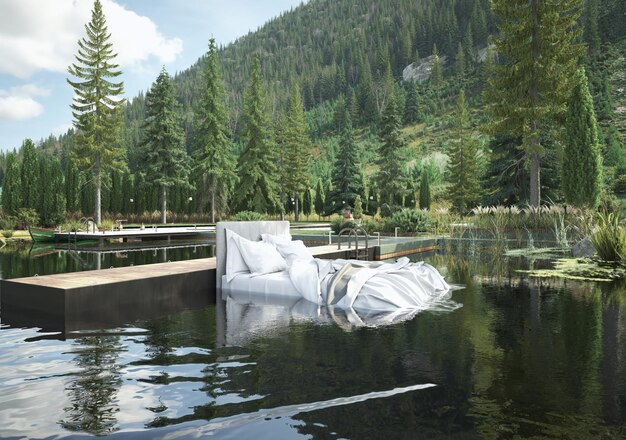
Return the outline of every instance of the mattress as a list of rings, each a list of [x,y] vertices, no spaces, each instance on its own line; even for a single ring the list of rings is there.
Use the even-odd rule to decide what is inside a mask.
[[[252,276],[249,274],[238,274],[228,284],[225,274],[222,278],[222,285],[224,290],[229,290],[237,292],[250,292],[284,296],[299,298],[301,295],[292,283],[287,271],[283,271],[264,275]]]

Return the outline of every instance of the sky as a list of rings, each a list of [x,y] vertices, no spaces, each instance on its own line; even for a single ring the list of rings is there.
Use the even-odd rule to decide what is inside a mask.
[[[51,135],[64,134],[73,122],[70,107],[73,91],[67,81],[67,68],[73,61],[78,48],[77,41],[85,36],[84,25],[90,21],[93,0],[0,0],[0,150],[6,151],[19,147],[26,137],[36,141]],[[101,0],[114,49],[118,54],[117,61],[122,71],[126,97],[131,98],[151,87],[163,65],[171,75],[187,68],[207,51],[209,38],[213,36],[218,46],[225,45],[261,26],[270,19],[299,5],[302,0]]]

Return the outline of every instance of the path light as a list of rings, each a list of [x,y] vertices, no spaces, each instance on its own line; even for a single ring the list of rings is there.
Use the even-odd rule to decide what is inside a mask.
[[[188,198],[189,203],[190,202],[194,199],[190,196],[189,198]]]
[[[128,199],[130,200],[130,203],[134,203],[134,199],[132,198]]]

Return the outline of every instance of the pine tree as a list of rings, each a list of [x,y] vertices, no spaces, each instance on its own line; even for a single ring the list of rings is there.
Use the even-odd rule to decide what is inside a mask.
[[[321,179],[318,179],[316,190],[315,201],[314,203],[315,211],[318,215],[318,219],[320,219],[324,212],[325,208],[325,197],[324,190]]]
[[[274,138],[277,150],[277,167],[279,179],[278,180],[280,205],[281,206],[280,217],[281,221],[285,219],[284,213],[291,208],[291,204],[287,203],[287,199],[286,182],[288,178],[289,170],[286,162],[287,148],[287,116],[282,112],[277,115],[274,131]]]
[[[194,155],[195,162],[194,171],[197,181],[202,182],[203,192],[207,192],[211,211],[211,223],[215,222],[216,212],[226,212],[229,198],[237,178],[235,171],[236,165],[233,154],[233,148],[228,129],[228,116],[225,106],[226,95],[222,83],[215,40],[211,38],[209,44],[209,50],[206,57],[199,108],[196,112],[197,121],[196,148]]]
[[[236,205],[243,210],[250,210],[262,213],[276,213],[281,209],[278,194],[277,170],[276,163],[277,157],[276,146],[273,139],[267,108],[267,100],[262,81],[260,59],[256,55],[252,67],[250,81],[244,98],[245,108],[244,118],[245,122],[244,134],[245,142],[244,148],[239,158],[237,173],[241,181],[236,194]]]
[[[302,200],[302,213],[307,217],[307,221],[308,219],[313,210],[312,188],[308,187],[307,187],[304,192]]]
[[[360,153],[354,138],[354,133],[349,115],[345,115],[346,124],[342,132],[340,141],[339,150],[337,154],[331,177],[332,183],[332,188],[328,193],[326,200],[326,213],[335,213],[340,212],[347,206],[354,206],[355,197],[363,193],[363,181],[362,168],[360,158]]]
[[[593,107],[593,101],[589,92],[587,78],[582,68],[577,71],[577,83],[570,98],[565,125],[565,141],[562,170],[562,183],[566,201],[573,206],[596,208],[599,204],[602,187],[602,166],[595,113]]]
[[[459,41],[458,45],[456,61],[456,72],[459,78],[462,80],[465,78],[466,66],[465,51],[461,43]]]
[[[68,159],[66,164],[65,185],[66,211],[72,213],[79,210],[79,177],[77,168],[71,159]]]
[[[461,90],[458,97],[457,104],[456,139],[453,142],[449,157],[448,168],[449,181],[450,183],[448,195],[452,203],[452,207],[454,211],[460,214],[464,214],[475,206],[480,202],[480,186],[477,149],[476,142],[471,139],[469,129],[469,121],[468,110],[464,90]]]
[[[171,80],[164,67],[146,96],[146,120],[144,126],[144,138],[142,143],[146,165],[147,181],[159,187],[161,195],[161,223],[166,224],[167,200],[168,189],[180,185],[188,184],[188,160],[184,144],[184,134],[181,124],[181,120]]]
[[[505,133],[521,137],[527,159],[530,163],[530,204],[537,207],[541,202],[541,189],[540,176],[541,160],[545,152],[542,142],[551,126],[561,117],[573,85],[577,63],[582,53],[582,46],[576,43],[579,35],[578,19],[580,15],[580,0],[566,0],[555,2],[536,0],[492,0],[492,7],[499,20],[499,35],[494,40],[497,49],[505,63],[496,67],[495,74],[490,80],[490,88],[487,94],[492,121],[487,128],[492,134]]]
[[[406,144],[401,135],[401,127],[399,113],[397,108],[395,99],[391,99],[382,114],[379,138],[381,143],[379,149],[377,162],[379,169],[376,178],[376,182],[381,194],[381,198],[383,202],[388,204],[390,208],[399,204],[404,192],[408,178],[405,166],[406,158]]]
[[[134,180],[135,194],[134,202],[135,208],[135,213],[141,215],[148,209],[148,205],[149,195],[147,191],[145,179],[144,174],[140,172],[140,173],[135,174]]]
[[[75,63],[68,68],[68,72],[79,80],[67,80],[74,90],[76,96],[71,107],[77,136],[75,146],[72,152],[75,162],[80,168],[93,174],[93,179],[95,190],[95,222],[101,223],[101,194],[103,175],[112,170],[120,170],[124,168],[123,155],[124,151],[119,145],[119,131],[124,100],[119,98],[123,93],[123,82],[112,82],[107,78],[115,78],[122,74],[117,65],[113,61],[116,56],[109,41],[110,35],[108,31],[100,0],[95,0],[91,21],[85,27],[87,38],[83,38],[78,42],[79,48]]]
[[[45,169],[46,182],[45,197],[42,198],[42,204],[39,215],[43,225],[50,226],[57,224],[63,220],[64,216],[64,209],[66,205],[63,176],[61,165],[59,159],[55,159],[49,163],[43,161]]]
[[[29,209],[38,209],[40,204],[40,185],[42,177],[40,174],[38,153],[31,139],[26,139],[23,143],[20,150],[22,158],[20,169],[20,181],[21,207]]]
[[[21,183],[20,170],[16,153],[11,152],[6,155],[6,164],[1,197],[2,208],[5,214],[10,215],[15,215],[22,206],[21,192],[20,189]]]
[[[304,113],[299,89],[297,86],[292,94],[287,122],[285,144],[285,162],[286,168],[289,172],[285,175],[285,179],[284,183],[286,192],[296,199],[295,209],[295,221],[299,221],[299,207],[298,201],[303,192],[306,188],[308,183],[308,173],[310,153],[309,148],[309,140],[307,134],[307,126],[304,117]]]
[[[426,168],[422,171],[422,175],[420,180],[419,199],[419,205],[420,209],[424,209],[429,210],[431,203],[430,182],[429,173]]]
[[[135,197],[135,193],[133,175],[130,173],[124,173],[122,178],[123,194],[122,196],[123,200],[121,213],[125,215],[133,214],[134,209]]]
[[[443,84],[443,69],[441,59],[436,45],[437,44],[433,45],[432,54],[433,58],[432,62],[431,81],[432,85],[436,88],[440,88]]]
[[[418,122],[420,116],[419,113],[419,107],[417,86],[413,81],[407,85],[407,94],[405,102],[404,116],[404,120],[405,124],[413,124]]]

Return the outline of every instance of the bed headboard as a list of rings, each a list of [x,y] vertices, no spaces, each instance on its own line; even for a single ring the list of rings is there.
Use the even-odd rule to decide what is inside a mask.
[[[247,239],[256,241],[260,240],[260,236],[265,233],[277,235],[285,235],[290,233],[289,225],[289,221],[237,221],[233,222],[218,222],[216,225],[216,283],[218,290],[221,286],[222,277],[225,273],[226,257],[226,235],[225,230],[229,229]]]

